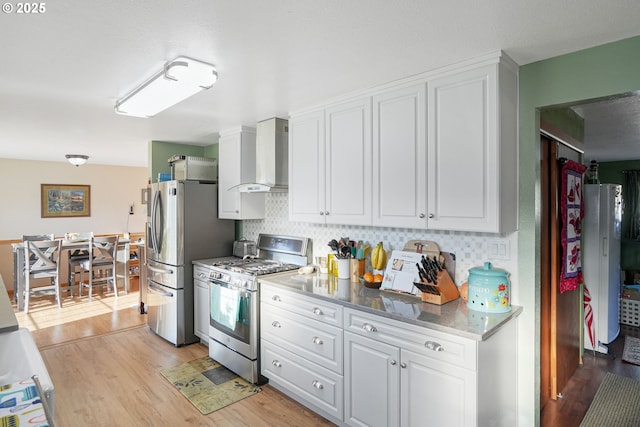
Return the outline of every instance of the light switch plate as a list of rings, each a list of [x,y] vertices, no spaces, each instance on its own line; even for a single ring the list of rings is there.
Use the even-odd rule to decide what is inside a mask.
[[[504,260],[510,260],[510,241],[505,239],[493,239],[488,241],[488,248],[489,258],[493,259]]]

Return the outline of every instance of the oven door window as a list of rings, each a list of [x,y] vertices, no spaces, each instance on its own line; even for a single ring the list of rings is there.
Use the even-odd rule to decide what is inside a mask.
[[[223,283],[212,281],[210,285],[210,322],[211,326],[240,341],[250,344],[251,309],[252,299],[256,297],[256,293],[236,288]]]

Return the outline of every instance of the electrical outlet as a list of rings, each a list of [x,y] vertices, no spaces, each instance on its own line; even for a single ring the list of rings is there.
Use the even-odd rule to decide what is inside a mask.
[[[134,205],[132,205],[134,204],[130,205],[129,210],[129,214],[132,215],[134,214]]]
[[[493,239],[488,242],[488,247],[489,257],[493,259],[510,260],[510,244],[509,240],[503,239]]]

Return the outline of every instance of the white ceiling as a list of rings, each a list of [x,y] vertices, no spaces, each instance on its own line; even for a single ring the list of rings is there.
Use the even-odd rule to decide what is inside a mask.
[[[274,116],[286,117],[288,113],[341,95],[423,72],[500,49],[521,65],[640,34],[640,3],[636,0],[605,1],[507,0],[243,0],[113,0],[107,1],[59,0],[44,3],[47,10],[41,14],[3,13],[0,23],[0,157],[61,161],[67,153],[88,154],[92,163],[147,166],[147,141],[156,140],[207,145],[215,142],[217,133],[239,125],[254,126],[256,122]],[[183,54],[215,65],[220,77],[215,86],[147,120],[114,114],[114,102],[160,69],[165,62]]]

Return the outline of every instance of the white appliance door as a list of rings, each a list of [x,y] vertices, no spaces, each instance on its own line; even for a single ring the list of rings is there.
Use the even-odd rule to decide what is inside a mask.
[[[619,320],[619,310],[621,286],[620,253],[621,242],[620,237],[620,219],[618,215],[620,211],[619,202],[620,186],[607,184],[601,186],[600,197],[601,219],[601,256],[602,264],[600,281],[601,285],[601,299],[600,314],[601,318],[599,334],[601,341],[606,344],[611,343],[618,335],[620,331]]]

